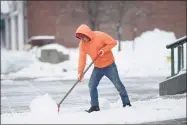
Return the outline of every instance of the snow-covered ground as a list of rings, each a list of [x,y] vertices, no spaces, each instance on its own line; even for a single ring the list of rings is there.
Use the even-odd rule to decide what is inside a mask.
[[[35,98],[30,104],[30,112],[7,114],[1,114],[1,123],[18,123],[16,124],[37,123],[35,124],[44,123],[61,124],[66,123],[87,124],[91,123],[93,124],[116,123],[120,123],[124,124],[148,122],[161,120],[165,120],[177,118],[181,118],[186,117],[186,98],[184,94],[179,99],[173,98],[162,98],[160,97],[153,99],[142,101],[138,101],[134,102],[132,107],[121,108],[120,100],[115,103],[110,103],[105,99],[101,99],[101,107],[108,107],[108,110],[103,110],[89,114],[83,111],[77,111],[73,108],[61,108],[61,111],[58,115],[57,110],[56,101],[53,100],[50,95],[45,94]],[[39,81],[43,80],[62,79],[77,79],[78,49],[68,49],[54,44],[38,48],[34,48],[28,52],[24,51],[22,52],[8,51],[4,49],[1,49],[1,79],[28,78],[38,78]],[[175,34],[171,32],[167,32],[157,29],[152,31],[148,31],[144,33],[140,36],[135,39],[135,50],[132,49],[132,41],[126,41],[122,43],[122,51],[117,53],[117,45],[113,50],[115,57],[120,76],[131,77],[133,76],[138,77],[143,77],[162,76],[166,77],[170,75],[170,69],[171,65],[167,58],[170,54],[170,50],[166,49],[166,45],[176,40]],[[57,64],[42,63],[36,59],[40,57],[41,49],[48,49],[51,48],[55,48],[59,51],[69,54],[70,60]],[[84,78],[88,79],[90,75],[92,70],[90,69],[86,74]],[[91,63],[91,59],[88,56],[87,66]],[[175,60],[176,62],[177,56],[177,50],[175,50]],[[184,65],[186,63],[186,53],[184,53],[185,61]],[[63,72],[63,68],[67,70],[67,72]],[[175,63],[175,67],[177,68],[177,64]],[[185,45],[185,50],[186,52],[186,43]]]
[[[1,79],[27,78],[39,78],[38,80],[62,79],[76,79],[77,77],[78,53],[78,49],[68,49],[62,46],[57,45],[53,43],[52,45],[48,45],[41,48],[34,48],[28,52],[17,52],[7,51],[1,48]],[[117,45],[113,50],[120,75],[127,76],[170,76],[170,62],[168,62],[167,57],[170,56],[170,49],[166,49],[166,45],[176,40],[176,38],[173,32],[167,32],[157,29],[152,31],[148,31],[144,33],[140,36],[135,39],[135,49],[133,52],[132,45],[133,41],[126,41],[122,43],[122,51],[117,53]],[[37,60],[40,56],[41,49],[49,49],[54,48],[61,52],[66,54],[68,53],[70,57],[70,60],[57,64],[43,63]],[[86,74],[84,78],[89,78],[92,70],[90,69]],[[87,66],[92,62],[88,55]],[[177,49],[175,49],[175,62],[177,58]],[[63,72],[63,68],[67,70],[67,72]],[[184,57],[185,57],[185,65],[186,61],[186,52]],[[185,51],[186,51],[186,43],[184,47]],[[177,63],[175,63],[175,67],[177,68]],[[186,70],[186,64],[185,67]]]
[[[65,109],[61,108],[60,111],[61,111],[58,115],[56,102],[47,94],[44,95],[40,96],[39,96],[31,102],[30,107],[30,112],[26,113],[3,114],[1,116],[1,123],[4,124],[4,123],[15,124],[69,124],[123,124],[141,123],[145,122],[158,121],[171,119],[182,118],[186,117],[186,97],[184,97],[177,99],[164,99],[160,98],[156,99],[152,99],[148,101],[140,101],[134,102],[132,107],[130,107],[122,108],[121,105],[120,100],[116,103],[111,104],[107,100],[103,99],[101,100],[100,98],[101,104],[101,105],[108,106],[108,110],[102,110],[99,112],[94,112],[90,114],[86,112],[82,111],[83,112],[71,112],[68,110],[74,110],[73,108]]]

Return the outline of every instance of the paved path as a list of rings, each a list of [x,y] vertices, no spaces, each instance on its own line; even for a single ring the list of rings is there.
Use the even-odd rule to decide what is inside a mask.
[[[1,113],[3,113],[26,112],[30,110],[29,107],[30,104],[33,99],[40,95],[43,95],[47,93],[57,102],[58,102],[63,98],[66,93],[72,86],[75,82],[75,80],[52,81],[38,81],[28,80],[14,81],[10,81],[4,80],[6,81],[1,81]],[[147,100],[157,98],[159,97],[158,92],[159,87],[158,83],[164,79],[163,77],[142,78],[138,77],[133,77],[135,78],[122,78],[122,82],[123,82],[128,92],[131,102],[137,101],[140,100]],[[88,80],[84,80],[84,82],[77,85],[75,88],[65,100],[63,103],[63,107],[66,108],[77,108],[81,107],[88,106],[89,101]],[[100,98],[102,98],[106,99],[111,102],[115,102],[120,98],[118,93],[114,86],[107,78],[103,78],[100,83],[98,87],[99,95]]]
[[[186,119],[187,118],[180,118],[178,119],[174,119],[162,121],[157,121],[153,122],[141,123],[144,124],[187,124]]]
[[[29,111],[29,106],[32,100],[38,96],[39,95],[43,95],[47,92],[55,101],[59,102],[62,98],[75,82],[74,80],[52,81],[47,81],[47,82],[28,80],[14,81],[10,81],[4,80],[6,81],[1,81],[1,113],[8,112],[22,112]],[[131,101],[144,100],[145,100],[158,97],[158,87],[159,89],[158,83],[164,79],[164,78],[160,77],[148,78],[142,78],[137,77],[133,78],[123,78],[122,80],[129,94]],[[79,83],[66,99],[63,103],[63,107],[75,107],[84,106],[88,104],[89,97],[88,86],[88,80],[84,80],[84,82],[80,84]],[[113,84],[106,78],[106,77],[102,79],[98,88],[100,98],[104,98],[110,101],[110,102],[114,102],[118,100],[119,99],[119,95]]]
[[[25,112],[29,111],[29,105],[31,101],[39,95],[43,95],[47,93],[55,100],[56,100],[58,103],[61,99],[71,87],[74,83],[76,81],[72,80],[54,81],[49,81],[45,82],[41,81],[25,80],[17,81],[3,80],[5,81],[1,81],[1,113],[20,112]],[[164,79],[163,77],[159,77],[145,78],[133,77],[135,78],[126,78],[122,79],[123,82],[129,94],[129,96],[132,102],[139,100],[146,100],[156,98],[158,98],[158,91],[159,87],[158,83]],[[79,107],[84,106],[88,104],[89,97],[88,88],[88,80],[84,80],[84,82],[80,84],[79,83],[76,87],[63,103],[63,107]],[[118,100],[119,99],[119,95],[113,85],[108,79],[105,78],[101,80],[100,85],[98,88],[99,94],[100,97],[109,100],[110,102],[114,102]],[[182,118],[178,119],[174,119],[163,121],[159,121],[143,123],[141,124],[186,124],[186,118]],[[166,98],[169,96],[166,96],[162,98]]]

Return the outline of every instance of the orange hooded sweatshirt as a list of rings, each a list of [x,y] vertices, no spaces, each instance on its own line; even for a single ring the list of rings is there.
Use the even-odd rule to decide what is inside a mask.
[[[76,32],[76,35],[78,38],[77,34],[82,34],[87,36],[90,40],[91,41],[87,42],[80,41],[79,46],[79,57],[78,70],[78,74],[79,74],[83,73],[86,63],[86,54],[88,54],[91,58],[93,61],[97,56],[99,51],[102,50],[104,51],[104,55],[101,56],[95,61],[94,66],[98,68],[102,68],[106,67],[114,62],[114,58],[113,54],[111,50],[117,43],[112,37],[105,33],[100,31],[92,31],[87,25],[83,24],[80,26],[79,26]]]

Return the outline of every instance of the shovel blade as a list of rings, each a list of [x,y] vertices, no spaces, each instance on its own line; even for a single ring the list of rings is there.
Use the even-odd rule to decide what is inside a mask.
[[[57,104],[58,112],[59,114],[60,110],[60,106],[61,105]]]

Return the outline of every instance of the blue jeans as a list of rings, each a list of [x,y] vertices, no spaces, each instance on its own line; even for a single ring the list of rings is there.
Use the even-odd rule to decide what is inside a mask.
[[[91,106],[99,106],[98,97],[98,93],[97,86],[98,86],[101,79],[104,75],[109,78],[112,83],[113,83],[115,87],[118,91],[120,95],[123,105],[124,104],[130,103],[130,101],[126,90],[124,85],[122,83],[119,77],[117,68],[115,62],[112,63],[112,64],[104,68],[100,68],[94,67],[93,72],[92,71],[91,77],[89,81],[89,88],[91,100]]]

